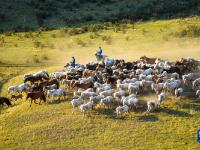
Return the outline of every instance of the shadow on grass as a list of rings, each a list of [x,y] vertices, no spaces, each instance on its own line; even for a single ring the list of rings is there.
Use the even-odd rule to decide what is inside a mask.
[[[172,109],[167,108],[163,108],[159,110],[159,112],[163,112],[167,114],[179,117],[191,117],[192,115],[186,112]]]
[[[104,115],[109,118],[114,119],[116,118],[115,110],[113,109],[102,108],[98,108],[94,110],[99,114]]]
[[[185,109],[193,110],[196,111],[200,111],[200,103],[198,104],[191,103],[193,104],[189,103],[191,104],[183,104],[182,108]]]
[[[153,115],[143,115],[145,116],[141,116],[137,117],[138,121],[145,122],[155,122],[159,120],[159,118],[157,116]]]

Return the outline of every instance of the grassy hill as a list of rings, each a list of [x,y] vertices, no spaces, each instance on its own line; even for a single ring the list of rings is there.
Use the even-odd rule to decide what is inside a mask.
[[[197,0],[138,0],[77,0],[5,0],[0,2],[0,30],[5,31],[27,31],[36,29],[40,27],[54,28],[68,26],[79,26],[84,24],[88,24],[102,22],[111,21],[113,22],[125,19],[129,19],[134,21],[138,20],[161,19],[167,19],[183,17],[195,16],[200,14],[200,2]]]
[[[72,115],[72,109],[69,101],[72,99],[71,91],[68,91],[67,99],[58,104],[54,104],[42,103],[42,105],[33,105],[30,109],[29,102],[24,100],[9,108],[6,107],[0,108],[0,149],[102,149],[198,149],[199,145],[196,141],[197,131],[199,127],[200,103],[196,100],[186,98],[178,99],[170,96],[163,104],[160,110],[154,113],[146,114],[144,110],[131,112],[123,119],[115,119],[114,108],[109,110],[105,110],[101,107],[96,108],[90,115],[83,117],[77,109]],[[190,56],[200,60],[200,55],[199,51],[200,33],[199,17],[193,17],[191,18],[142,22],[109,23],[88,25],[77,28],[62,28],[50,31],[44,31],[41,29],[34,32],[21,32],[19,33],[7,32],[0,34],[0,81],[2,84],[1,96],[8,96],[6,90],[8,86],[18,84],[22,82],[23,74],[29,72],[34,72],[42,69],[46,69],[50,72],[62,69],[65,62],[69,60],[71,56],[75,56],[80,63],[86,63],[95,59],[94,53],[98,46],[102,46],[106,55],[115,58],[121,58],[129,61],[138,59],[142,55],[146,55],[152,57],[160,57],[172,60]],[[147,94],[138,98],[145,102],[146,100],[155,99],[155,95],[149,95]]]

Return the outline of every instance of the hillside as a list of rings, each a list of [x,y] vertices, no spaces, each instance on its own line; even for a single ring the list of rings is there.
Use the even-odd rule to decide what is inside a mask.
[[[0,31],[28,31],[36,29],[40,27],[53,28],[72,26],[79,26],[85,24],[97,23],[111,21],[113,22],[118,21],[125,19],[129,19],[133,21],[142,20],[146,20],[169,19],[183,17],[195,16],[200,14],[200,0],[135,0],[75,0],[5,0],[0,2]]]
[[[0,108],[0,149],[70,149],[74,150],[79,149],[114,149],[134,149],[138,150],[145,149],[151,150],[164,149],[199,149],[199,145],[196,138],[200,122],[199,118],[200,114],[200,104],[198,100],[185,97],[179,99],[173,96],[169,96],[162,104],[159,110],[149,114],[145,112],[147,106],[137,111],[132,111],[123,119],[117,119],[114,112],[115,106],[111,109],[106,110],[102,107],[98,107],[88,115],[84,117],[77,109],[73,114],[70,102],[72,98],[72,91],[68,90],[67,98],[59,103],[52,104],[48,103],[43,103],[40,105],[33,104],[30,108],[30,101],[23,100],[15,102],[14,106],[10,107],[5,106]],[[7,93],[7,88],[12,85],[17,85],[22,83],[24,74],[45,69],[50,72],[61,70],[66,61],[69,62],[72,56],[76,57],[78,63],[85,63],[95,60],[94,53],[100,45],[103,49],[103,53],[110,57],[124,59],[128,61],[138,60],[140,56],[145,55],[152,57],[160,57],[172,60],[176,60],[185,57],[192,57],[196,59],[200,59],[200,55],[199,51],[200,47],[200,17],[188,17],[190,18],[179,19],[142,21],[134,22],[128,21],[117,23],[102,23],[90,25],[86,25],[79,27],[63,28],[47,31],[41,28],[35,31],[23,32],[7,32],[0,34],[0,84],[1,88],[0,95],[10,97]],[[156,95],[145,94],[138,97],[142,102],[150,100],[156,99]],[[23,7],[23,5],[18,5],[15,7]],[[29,20],[31,25],[33,20]],[[24,2],[15,0],[15,2]]]

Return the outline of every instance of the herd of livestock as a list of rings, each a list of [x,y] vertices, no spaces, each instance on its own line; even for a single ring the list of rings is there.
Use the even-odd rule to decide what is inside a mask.
[[[49,74],[47,71],[43,70],[33,74],[28,74],[24,75],[24,80],[22,84],[8,87],[7,91],[10,95],[12,100],[22,99],[24,94],[26,96],[26,100],[30,99],[31,103],[30,105],[38,99],[45,102],[47,98],[52,103],[55,101],[59,102],[61,99],[65,99],[72,90],[73,92],[73,97],[71,102],[73,109],[78,108],[84,114],[90,110],[95,109],[95,105],[101,105],[108,109],[114,106],[118,117],[121,117],[125,113],[131,110],[140,108],[141,104],[138,95],[141,95],[147,92],[153,93],[157,95],[156,99],[147,101],[146,106],[149,113],[160,107],[161,102],[165,100],[168,95],[181,96],[184,94],[185,86],[195,92],[196,96],[200,98],[200,76],[197,75],[200,65],[200,61],[190,58],[182,58],[181,60],[174,62],[168,60],[157,58],[150,58],[143,56],[138,61],[126,62],[123,60],[116,60],[106,57],[97,58],[97,60],[84,65],[77,64],[75,67],[69,66],[64,70],[54,72]],[[3,105],[2,96],[0,100]]]

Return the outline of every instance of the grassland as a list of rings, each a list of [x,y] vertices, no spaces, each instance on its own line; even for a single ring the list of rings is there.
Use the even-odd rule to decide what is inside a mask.
[[[124,119],[115,119],[114,108],[110,110],[105,110],[99,107],[92,111],[90,115],[83,117],[78,110],[73,115],[70,103],[71,95],[70,93],[67,99],[58,104],[51,104],[33,105],[30,109],[29,102],[24,100],[9,108],[5,107],[1,109],[0,120],[0,149],[100,149],[195,149],[199,149],[199,145],[196,138],[200,122],[199,118],[200,114],[200,103],[196,100],[186,98],[178,99],[170,97],[164,102],[161,109],[155,113],[147,114],[143,111],[133,112],[129,113]],[[6,90],[9,85],[21,84],[22,76],[25,72],[33,72],[44,68],[50,71],[61,70],[67,58],[69,60],[72,55],[76,57],[78,62],[83,63],[94,60],[94,53],[98,46],[102,46],[106,55],[115,58],[120,58],[128,60],[136,60],[142,55],[146,55],[152,57],[161,57],[173,60],[189,56],[200,60],[199,45],[200,40],[198,36],[190,36],[194,34],[187,34],[181,37],[178,35],[186,28],[190,25],[199,26],[199,17],[184,19],[178,19],[166,21],[140,22],[132,24],[123,24],[110,26],[106,29],[95,32],[89,32],[82,34],[70,35],[62,29],[54,30],[53,31],[17,33],[9,35],[6,33],[0,35],[5,40],[0,42],[1,80],[3,84],[1,95],[8,96]],[[149,95],[140,97],[141,100],[154,99],[156,96]]]

